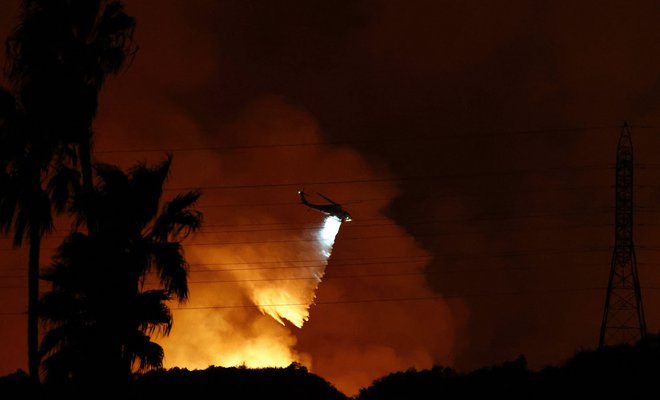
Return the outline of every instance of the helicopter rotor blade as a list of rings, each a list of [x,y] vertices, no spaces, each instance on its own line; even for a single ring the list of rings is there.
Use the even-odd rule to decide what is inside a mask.
[[[323,198],[331,203],[339,206],[340,204],[330,199],[322,194],[318,192],[316,193]]]

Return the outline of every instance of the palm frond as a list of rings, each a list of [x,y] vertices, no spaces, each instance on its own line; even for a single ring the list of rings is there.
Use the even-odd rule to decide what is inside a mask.
[[[96,163],[94,167],[95,172],[100,179],[100,191],[111,190],[121,187],[126,187],[129,181],[128,178],[118,166],[104,163]]]
[[[62,324],[53,326],[45,333],[40,344],[40,352],[42,357],[50,353],[55,351],[64,345],[67,341],[70,338],[74,335],[73,330],[78,329],[72,324]]]
[[[57,212],[62,212],[66,211],[71,201],[81,193],[81,185],[80,181],[81,175],[77,169],[67,167],[61,164],[53,176],[48,181],[47,191],[53,202],[53,206]]]
[[[45,191],[40,188],[32,188],[28,191],[23,191],[18,199],[16,209],[17,211],[14,222],[14,246],[20,246],[29,233],[33,230],[38,231],[40,237],[47,233],[51,232],[53,228],[53,220],[50,208],[50,201]]]
[[[181,244],[177,242],[160,242],[153,243],[152,252],[153,267],[156,271],[162,284],[166,290],[170,291],[178,301],[185,301],[188,297],[187,270],[187,265]]]
[[[17,189],[15,185],[15,181],[10,174],[4,172],[0,172],[0,230],[6,234],[12,229],[18,206],[18,200]]]
[[[78,294],[72,291],[56,290],[44,294],[40,300],[39,307],[39,315],[43,320],[58,323],[64,321],[71,321],[82,316],[86,312],[85,299],[78,296]]]
[[[190,233],[198,231],[201,227],[203,219],[203,215],[200,211],[192,209],[202,194],[198,191],[192,191],[184,194],[180,194],[170,201],[165,204],[161,213],[156,220],[152,228],[151,233],[154,238],[159,241],[166,241],[171,237],[180,240],[185,239]]]
[[[0,87],[0,121],[4,120],[14,115],[16,111],[16,103],[14,95],[7,89],[1,86]]]
[[[95,247],[94,243],[90,237],[84,233],[80,232],[71,232],[57,248],[54,258],[56,264],[62,264],[68,268],[85,268],[90,262],[94,253]]]
[[[151,335],[155,333],[158,334],[169,335],[173,322],[171,313],[169,308],[164,302],[170,300],[169,294],[163,290],[150,290],[139,294],[139,299],[136,305],[136,312],[139,316],[140,326],[140,330],[144,333]]]
[[[91,236],[75,232],[68,236],[57,249],[52,265],[42,273],[42,279],[52,282],[53,290],[42,298],[42,316],[51,327],[67,334],[65,339],[59,338],[56,332],[42,348],[51,350],[51,357],[57,352],[67,352],[66,362],[73,360],[80,365],[96,365],[100,362],[108,368],[119,371],[129,361],[140,370],[162,367],[163,349],[151,340],[151,335],[169,335],[173,321],[167,302],[173,297],[182,302],[188,298],[187,266],[182,245],[177,239],[199,229],[203,216],[193,208],[200,195],[199,191],[182,194],[160,207],[163,185],[168,175],[171,162],[169,158],[152,168],[142,164],[133,167],[126,173],[114,166],[100,164],[96,166],[98,181],[91,200],[99,212],[99,230]],[[151,271],[159,277],[161,288],[143,292],[138,283]],[[75,370],[76,366],[58,365],[59,359],[54,357],[51,364],[60,368],[69,368],[69,374],[84,374],[85,370]],[[74,204],[83,213],[85,208]]]
[[[163,190],[163,185],[169,174],[172,158],[170,154],[164,161],[150,168],[143,164],[138,164],[129,170],[129,174],[131,181],[131,193],[134,198],[134,210],[140,226],[143,227],[156,216],[159,206]]]
[[[78,362],[77,357],[74,357],[74,351],[63,349],[47,356],[42,359],[42,368],[44,375],[44,379],[45,383],[53,384],[56,383],[65,383],[70,381],[72,377],[72,371],[73,367]]]
[[[98,57],[102,73],[107,74],[120,72],[122,68],[126,65],[126,61],[132,59],[137,51],[137,47],[133,41],[133,35],[136,23],[134,18],[129,16],[124,12],[122,4],[117,0],[107,4],[100,17],[96,26],[96,30],[95,39],[92,45]]]
[[[162,367],[162,363],[164,356],[164,351],[160,345],[152,341],[149,336],[140,334],[140,335],[134,338],[133,341],[132,352],[134,356],[132,361],[138,360],[138,372],[145,372],[152,369],[157,369]]]

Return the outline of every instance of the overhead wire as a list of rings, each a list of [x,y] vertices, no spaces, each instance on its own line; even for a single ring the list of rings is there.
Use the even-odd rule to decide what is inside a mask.
[[[341,304],[375,303],[388,302],[400,302],[430,300],[441,300],[453,298],[484,297],[509,296],[515,296],[531,294],[545,294],[570,293],[592,291],[604,291],[606,288],[596,287],[590,287],[586,288],[581,288],[561,289],[541,291],[521,291],[503,292],[481,293],[451,294],[436,296],[404,297],[394,298],[361,299],[357,299],[330,301],[319,301],[311,304],[297,303],[275,304],[251,304],[229,305],[205,306],[174,307],[173,310],[189,310],[212,309],[252,308],[277,307],[304,306],[330,305]]]
[[[330,181],[314,183],[319,185],[324,184],[354,183],[377,182],[412,179],[411,180],[437,179],[450,177],[449,176],[437,176],[398,178],[381,178],[357,180],[334,181]],[[227,188],[229,189],[263,187],[273,187],[311,184],[309,183],[276,183],[274,184],[236,185],[218,185],[205,187],[205,189]],[[572,129],[562,130],[545,130],[513,132],[508,134],[535,134],[548,132],[561,133],[573,132],[578,130],[591,129],[609,129],[609,127],[599,127],[595,128]],[[404,298],[402,299],[359,300],[350,300],[337,302],[319,303],[320,304],[341,304],[351,302],[397,301],[419,300],[423,298]],[[303,146],[320,145],[320,143],[301,143],[289,145],[263,145],[241,146],[235,148],[254,148]],[[285,306],[283,305],[250,305],[250,307],[269,306]],[[143,150],[136,150],[126,151],[116,150],[113,152],[138,152]],[[526,173],[524,172],[516,172],[507,171],[499,174]],[[216,205],[215,207],[238,206],[242,205]],[[185,190],[185,188],[170,188],[167,190]],[[535,218],[544,216],[529,216],[521,218]],[[381,275],[384,276],[402,276],[399,274]],[[589,290],[603,290],[603,288],[590,288]],[[481,176],[494,176],[493,172]],[[212,245],[210,242],[197,245]],[[188,149],[191,151],[198,151],[202,149]],[[186,151],[184,148],[173,151]],[[447,296],[440,296],[436,298],[447,298]],[[144,150],[146,151],[163,151],[161,150]],[[585,188],[577,188],[577,190],[582,190]],[[193,283],[205,283],[203,282],[190,282]],[[459,177],[457,174],[451,177]],[[491,295],[503,295],[504,293]],[[277,205],[285,203],[270,204]],[[348,278],[357,276],[346,276]],[[109,153],[114,151],[105,151]],[[325,278],[330,280],[330,277]],[[537,171],[532,173],[539,173]],[[103,151],[98,152],[103,153]]]
[[[318,276],[313,275],[309,276],[277,277],[262,278],[264,277],[242,279],[188,280],[188,283],[194,284],[213,283],[232,283],[266,281],[311,280],[320,280]],[[416,271],[376,273],[365,273],[349,275],[329,275],[326,273],[322,280],[331,279],[345,279],[360,278],[383,277],[395,277],[417,275],[425,275],[430,269]],[[438,269],[432,269],[442,273],[498,272],[505,271],[521,271],[538,270],[537,266],[516,266],[512,267],[499,267]],[[224,269],[212,269],[189,271],[193,273],[248,272],[281,269],[307,269],[314,268],[318,269],[328,267],[324,264],[315,266],[288,266],[256,268]],[[517,256],[537,254],[564,254],[578,252],[569,250],[563,251],[558,250],[555,252],[536,252],[513,253],[484,256],[486,258],[495,258],[505,256]],[[372,262],[368,264],[364,262],[360,263],[332,265],[332,267],[341,267],[371,265],[387,265],[387,262]],[[398,264],[428,262],[432,258],[393,262],[388,264]],[[14,286],[0,286],[2,288],[26,288],[22,285]],[[589,249],[583,251],[600,251],[600,249]],[[479,259],[484,255],[477,255]],[[610,250],[608,247],[603,250]],[[445,255],[448,259],[451,256]],[[155,281],[150,283],[155,285]],[[608,267],[610,265],[602,264]]]
[[[515,130],[508,131],[502,130],[489,132],[482,130],[476,130],[464,131],[458,134],[444,135],[431,135],[416,137],[409,136],[399,139],[386,139],[382,138],[366,140],[321,141],[311,142],[276,143],[264,143],[242,144],[223,146],[202,146],[130,149],[95,149],[95,153],[102,154],[180,152],[222,151],[261,149],[270,149],[285,148],[343,146],[397,144],[403,143],[407,144],[416,143],[425,144],[429,142],[472,139],[491,139],[506,136],[527,136],[531,137],[550,134],[563,134],[611,129],[620,130],[621,126],[590,126],[586,127]],[[444,127],[434,127],[445,131],[452,130],[456,132],[456,128]],[[633,128],[648,129],[659,129],[651,126],[641,126]]]
[[[193,310],[216,309],[254,308],[275,307],[331,305],[369,303],[400,302],[418,301],[429,300],[441,300],[455,298],[482,297],[513,296],[518,296],[532,294],[579,293],[594,291],[602,291],[606,288],[596,287],[586,287],[582,288],[571,288],[537,291],[518,291],[502,292],[480,293],[450,294],[434,296],[406,297],[390,298],[354,299],[339,300],[329,301],[318,301],[311,304],[303,303],[260,304],[244,304],[224,305],[202,306],[172,307],[171,310]],[[13,315],[23,315],[27,312],[0,312],[0,316]]]

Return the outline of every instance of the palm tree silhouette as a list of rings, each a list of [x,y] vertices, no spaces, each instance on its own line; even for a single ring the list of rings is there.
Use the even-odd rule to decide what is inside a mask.
[[[20,246],[27,239],[29,244],[28,265],[28,316],[27,320],[28,360],[31,379],[38,380],[38,322],[37,307],[39,292],[39,265],[41,238],[46,233],[51,231],[53,226],[50,201],[46,192],[42,187],[42,179],[45,175],[54,154],[61,153],[53,144],[46,140],[40,140],[40,131],[32,129],[31,121],[19,107],[13,95],[2,88],[0,96],[4,98],[0,105],[2,117],[0,128],[0,204],[0,229],[6,234],[13,230],[14,246]]]
[[[22,4],[22,22],[7,40],[8,66],[7,70],[10,80],[20,88],[23,106],[39,126],[48,128],[58,140],[78,145],[84,188],[91,193],[93,184],[91,147],[92,133],[91,125],[97,111],[98,95],[108,75],[120,72],[137,51],[132,39],[136,21],[124,12],[121,0],[24,0]]]
[[[187,266],[181,241],[201,227],[202,215],[193,208],[200,195],[198,191],[180,194],[160,207],[163,185],[171,167],[171,156],[152,169],[141,163],[125,173],[112,165],[98,165],[94,168],[99,179],[91,200],[98,228],[94,235],[77,232],[71,234],[59,247],[52,266],[44,272],[43,278],[52,283],[53,290],[42,297],[40,305],[41,316],[49,326],[41,345],[46,380],[89,383],[107,380],[111,382],[127,382],[134,370],[142,371],[162,366],[163,349],[151,340],[153,334],[169,334],[172,324],[172,317],[165,301],[172,299],[183,302],[188,298]],[[74,203],[73,208],[80,224],[86,223],[88,208]],[[157,289],[145,290],[148,284],[156,284]]]
[[[26,237],[29,243],[28,276],[28,361],[30,376],[38,381],[39,362],[38,355],[38,319],[36,307],[39,297],[38,279],[41,236],[53,228],[47,193],[42,186],[42,181],[56,173],[58,177],[48,189],[58,197],[60,209],[65,202],[68,192],[62,188],[76,186],[79,176],[72,170],[79,160],[86,194],[90,196],[93,188],[91,144],[92,134],[91,123],[96,113],[99,92],[107,76],[119,72],[136,50],[131,38],[136,21],[124,13],[121,1],[95,0],[23,0],[21,10],[21,22],[7,40],[7,74],[12,87],[11,102],[7,91],[3,91],[0,108],[15,110],[7,119],[12,123],[2,125],[1,178],[4,185],[0,226],[5,231],[14,230],[14,243],[19,246]],[[89,226],[94,226],[90,212]]]

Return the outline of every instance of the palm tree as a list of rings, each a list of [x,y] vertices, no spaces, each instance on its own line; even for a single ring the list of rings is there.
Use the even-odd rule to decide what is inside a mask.
[[[30,123],[24,112],[17,107],[15,99],[8,91],[1,89],[2,105],[0,131],[0,206],[0,230],[6,234],[12,229],[14,233],[14,246],[21,246],[25,239],[29,242],[28,267],[28,319],[27,328],[29,372],[32,379],[38,380],[39,361],[38,356],[38,318],[37,314],[40,247],[42,235],[52,230],[53,224],[48,195],[42,188],[41,182],[51,160],[48,155],[55,151],[47,141],[35,140],[39,132],[28,128]]]
[[[173,320],[165,301],[170,300],[184,301],[188,298],[187,267],[181,243],[190,233],[199,230],[202,215],[193,208],[201,193],[190,192],[176,196],[161,208],[162,188],[171,166],[171,156],[163,162],[152,169],[141,163],[125,173],[115,166],[97,165],[95,170],[99,180],[92,197],[93,211],[97,219],[98,229],[94,235],[77,232],[70,235],[59,247],[52,266],[44,272],[43,278],[52,283],[54,289],[41,298],[41,316],[50,325],[41,345],[41,350],[45,356],[44,365],[47,380],[86,383],[107,379],[117,382],[127,381],[134,370],[141,371],[162,366],[163,349],[151,340],[152,334],[169,334]],[[73,208],[80,224],[86,223],[88,207],[82,207],[74,203]],[[149,277],[157,279],[159,288],[145,291],[145,280]]]
[[[77,144],[85,191],[89,194],[93,189],[91,144],[92,138],[92,122],[97,110],[99,93],[108,75],[120,72],[137,51],[132,39],[136,21],[124,12],[121,0],[24,0],[22,4],[22,22],[7,41],[8,65],[8,77],[20,89],[23,106],[33,118],[37,116],[39,125],[48,127],[52,134],[60,141]]]
[[[142,292],[120,293],[116,286],[127,285],[119,281],[122,274],[113,275],[114,271],[104,270],[94,252],[106,250],[95,244],[96,239],[82,233],[72,233],[60,247],[54,263],[44,274],[44,279],[53,283],[53,290],[42,297],[41,314],[50,324],[50,328],[44,337],[41,348],[48,356],[43,362],[47,382],[97,383],[106,380],[118,383],[126,380],[130,375],[130,367],[137,360],[139,370],[162,366],[163,350],[149,339],[152,333],[169,333],[172,325],[172,317],[164,301],[172,298],[166,290],[150,290]]]
[[[29,243],[28,278],[28,361],[31,378],[38,380],[39,363],[38,354],[38,320],[36,306],[39,298],[38,275],[41,237],[53,228],[49,202],[41,182],[53,174],[53,165],[60,172],[66,172],[80,160],[85,192],[90,196],[93,189],[91,161],[91,123],[96,113],[99,92],[107,76],[120,71],[134,52],[132,37],[135,21],[123,12],[121,1],[93,0],[23,0],[21,10],[21,23],[7,40],[7,74],[12,87],[13,96],[3,90],[0,107],[14,110],[8,118],[12,123],[3,123],[0,145],[3,149],[0,156],[2,182],[0,228],[6,232],[14,230],[14,243],[19,246],[26,238]],[[60,177],[75,178],[73,173],[62,173]],[[89,212],[88,225],[95,226],[92,216]],[[77,145],[77,154],[70,149]]]

